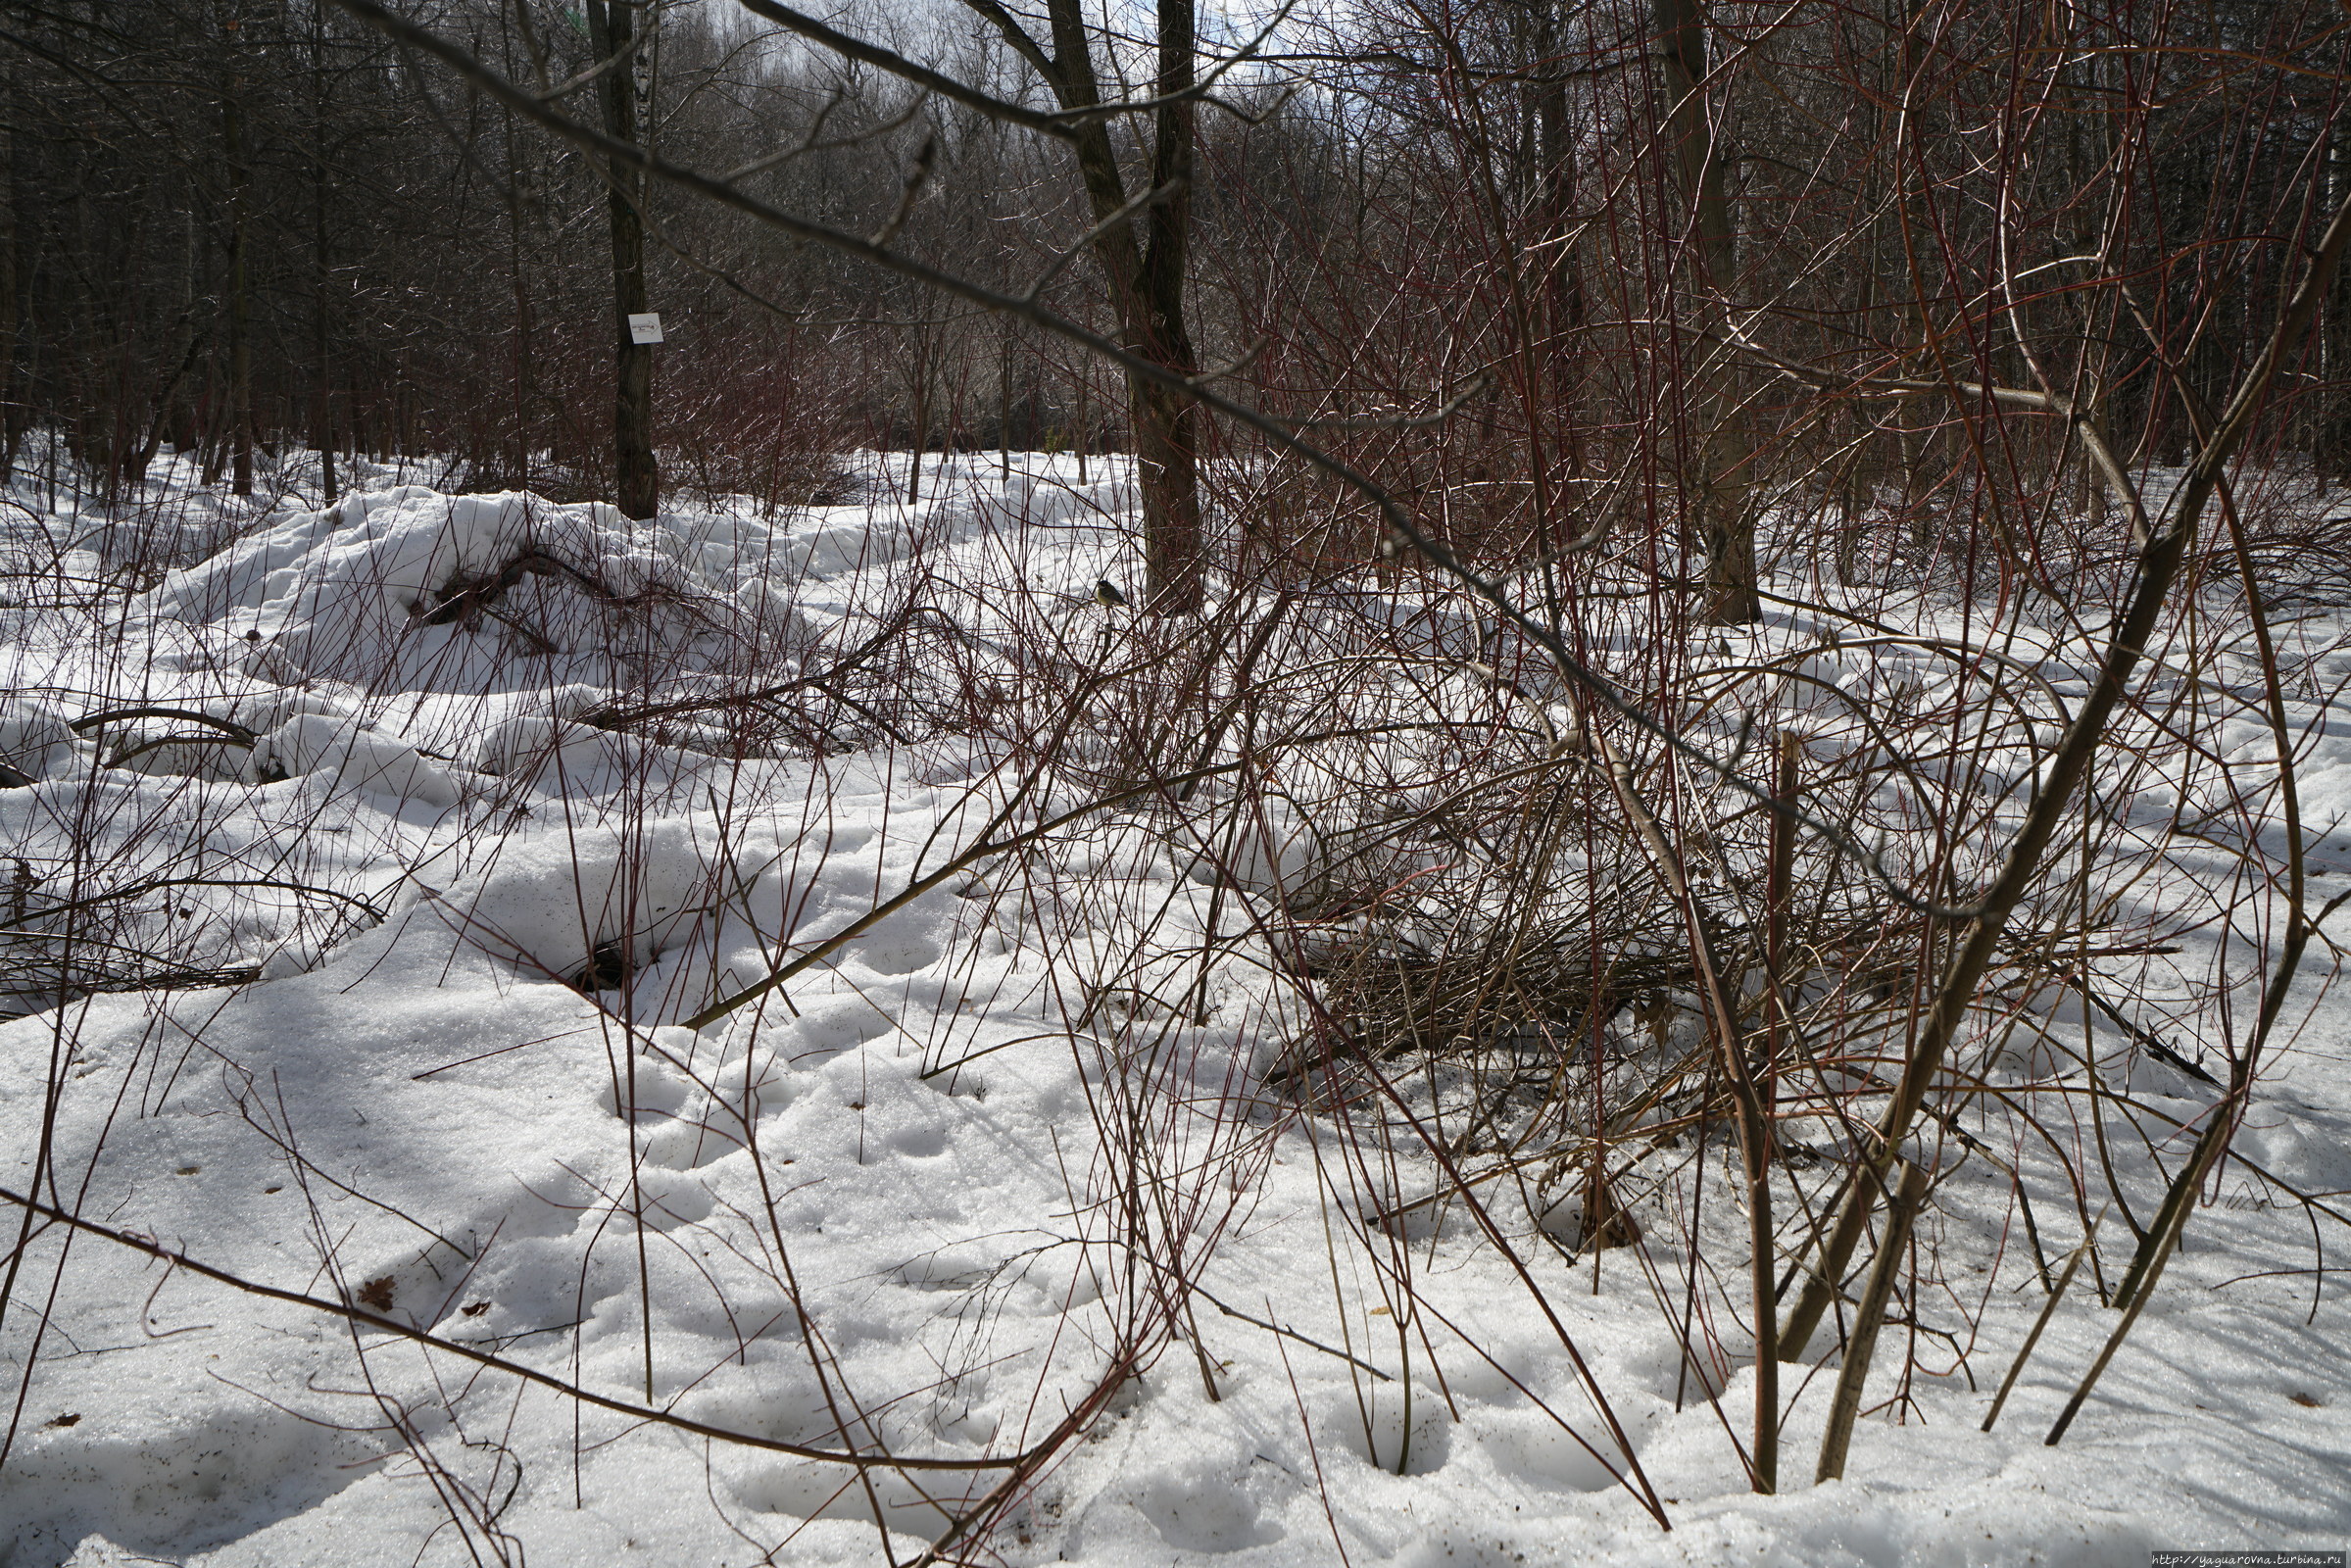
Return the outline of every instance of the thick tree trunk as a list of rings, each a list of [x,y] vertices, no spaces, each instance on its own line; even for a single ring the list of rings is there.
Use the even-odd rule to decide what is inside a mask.
[[[1131,353],[1186,375],[1198,368],[1185,318],[1184,292],[1191,220],[1190,182],[1193,163],[1193,104],[1183,102],[1156,110],[1151,175],[1153,187],[1175,187],[1142,219],[1149,244],[1138,243],[1134,220],[1107,224],[1094,246],[1118,315],[1120,343]],[[1201,522],[1199,496],[1196,407],[1190,399],[1130,374],[1128,391],[1144,529],[1145,604],[1158,613],[1188,613],[1198,609],[1202,599]],[[1050,0],[1053,56],[1040,66],[1063,109],[1092,108],[1102,102],[1079,0]],[[1105,119],[1085,121],[1075,141],[1080,172],[1096,222],[1106,222],[1129,199]],[[1196,0],[1158,0],[1157,96],[1186,91],[1195,83]]]
[[[1691,270],[1699,318],[1712,322],[1722,318],[1722,295],[1735,278],[1736,240],[1723,174],[1724,163],[1705,95],[1707,20],[1700,0],[1653,0],[1668,109],[1668,130],[1677,186],[1690,214]],[[1711,625],[1744,624],[1759,619],[1751,487],[1752,436],[1738,419],[1736,389],[1712,378],[1689,404],[1698,427],[1698,469],[1690,484],[1706,561],[1702,618]]]
[[[615,337],[615,393],[614,416],[615,503],[625,516],[648,519],[658,512],[659,477],[652,437],[652,346],[634,342],[627,318],[649,311],[641,203],[645,178],[636,169],[611,167],[610,222],[612,259]],[[607,134],[633,145],[638,135],[634,62],[608,72],[598,83]],[[629,49],[636,32],[633,0],[586,0],[591,41],[600,58],[609,60]]]
[[[1201,522],[1199,499],[1196,403],[1154,383],[1137,384],[1137,463],[1146,505],[1146,589],[1149,605],[1165,613],[1192,612],[1202,603]],[[1183,310],[1191,220],[1195,105],[1186,101],[1157,110],[1151,174],[1154,186],[1174,188],[1149,211],[1137,304],[1143,322],[1144,353],[1151,361],[1188,373],[1198,368]],[[1158,0],[1158,71],[1155,93],[1163,98],[1189,91],[1195,84],[1195,0]]]

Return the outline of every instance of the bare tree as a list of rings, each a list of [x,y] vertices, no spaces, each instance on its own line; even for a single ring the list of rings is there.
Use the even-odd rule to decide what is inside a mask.
[[[653,346],[639,341],[630,318],[650,311],[642,212],[647,188],[641,172],[621,164],[609,164],[604,171],[610,185],[609,220],[612,256],[614,343],[614,445],[616,504],[625,515],[640,518],[654,516],[659,505],[659,475],[653,441]],[[647,0],[584,0],[599,74],[597,88],[605,130],[615,140],[633,144],[638,138],[639,110],[637,81],[642,36],[637,14]]]
[[[1696,375],[1701,386],[1693,400],[1695,471],[1687,477],[1704,547],[1703,619],[1711,625],[1744,624],[1761,618],[1756,591],[1755,525],[1750,500],[1754,445],[1743,426],[1746,418],[1719,347],[1738,277],[1736,232],[1724,175],[1728,153],[1719,141],[1724,87],[1708,72],[1708,19],[1702,0],[1654,0],[1659,56],[1668,109],[1665,127],[1676,184],[1687,215],[1689,272],[1694,286],[1690,308],[1699,330],[1689,334],[1678,358],[1684,373]]]
[[[1520,1292],[1594,1414],[1573,1438],[1662,1525],[1668,1512],[1557,1303],[1568,1267],[1634,1278],[1693,1401],[1751,1364],[1755,1405],[1723,1428],[1748,1485],[1778,1490],[1787,1401],[1830,1396],[1776,1363],[1844,1350],[1816,1475],[1842,1472],[1873,1357],[1940,1334],[1967,1370],[2007,1288],[2064,1298],[2063,1246],[2105,1287],[2098,1204],[2134,1234],[2106,1364],[2224,1160],[2315,932],[2294,769],[2340,678],[2272,632],[2278,604],[2351,600],[2351,535],[2315,506],[2302,455],[2340,392],[2340,330],[2342,43],[2312,4],[2100,15],[1907,0],[1822,17],[1687,0],[1334,7],[1251,54],[1202,43],[1192,0],[1165,0],[1137,35],[1069,0],[1030,17],[972,0],[983,37],[892,48],[767,0],[743,8],[796,36],[789,50],[630,0],[593,0],[579,29],[548,6],[343,1],[240,47],[348,74],[335,93],[245,77],[242,156],[223,160],[217,52],[141,104],[113,91],[218,24],[157,4],[149,41],[61,0],[23,65],[55,90],[18,125],[16,182],[65,260],[26,269],[24,384],[56,454],[116,473],[132,428],[265,462],[331,379],[380,454],[432,457],[447,488],[525,485],[656,506],[650,359],[623,324],[657,297],[697,323],[660,431],[671,487],[814,501],[842,448],[878,446],[875,531],[955,518],[956,453],[1090,433],[1089,372],[1123,380],[1150,616],[1005,565],[959,582],[917,549],[839,648],[785,647],[756,626],[712,662],[645,661],[577,728],[656,740],[713,769],[918,751],[991,760],[960,805],[981,827],[816,930],[759,927],[755,956],[630,990],[632,921],[546,965],[625,1034],[657,1019],[724,1038],[921,899],[955,886],[983,934],[1074,966],[1076,939],[1005,933],[998,908],[1136,937],[1073,987],[1054,1037],[1086,1050],[1100,1189],[1068,1206],[1116,1242],[1068,1402],[1066,1419],[985,1451],[986,1487],[948,1500],[926,1562],[984,1533],[1128,1377],[1170,1346],[1222,1396],[1200,1328],[1209,1256],[1272,1107],[1320,1141],[1331,1268],[1375,1280],[1404,1390],[1435,1348],[1434,1231],[1463,1215],[1499,1289]],[[127,874],[20,934],[49,994],[217,983]],[[834,1470],[846,1491],[947,1460],[883,1441],[852,1395],[819,1444],[695,1421],[412,1324],[404,1339],[625,1417]],[[1240,955],[1282,1004],[1248,1090],[1201,1113],[1212,1156],[1170,1159],[1153,1133],[1195,1113],[1159,1074]],[[1207,893],[1178,938],[1108,907],[1134,890],[1055,835],[1107,822]],[[769,1290],[820,1381],[837,1372],[768,1202],[687,1222],[780,1266]],[[490,639],[539,561],[521,556],[417,616]],[[2129,967],[2215,929],[2229,939],[2149,1023]],[[288,147],[331,121],[382,208],[340,194]],[[51,1197],[12,1200],[97,1245],[198,1263]],[[413,253],[503,224],[506,265],[443,280]],[[708,1114],[768,1178],[750,1072]],[[677,1041],[627,1040],[612,1092],[635,1154],[635,1072]],[[2199,1102],[2177,1119],[2131,1087],[2143,1053]],[[1380,1366],[1231,1306],[1226,1316],[1384,1381]],[[764,920],[714,866],[692,918]],[[656,35],[675,50],[654,117],[632,82]],[[656,1388],[653,1273],[638,1253],[644,1389]],[[1973,1160],[2010,1197],[1965,1207],[1946,1178]],[[277,1303],[383,1328],[351,1300],[277,1292]],[[964,1066],[952,1021],[922,1047],[925,1077]],[[299,219],[316,242],[289,257],[242,240]],[[213,745],[256,746],[239,721],[178,713]],[[189,739],[160,732],[108,747],[108,769]],[[488,765],[465,788],[518,807],[518,780]],[[126,257],[120,288],[94,284],[97,234]],[[114,710],[74,720],[106,736],[157,714]],[[1280,819],[1301,823],[1298,875],[1270,844]],[[589,620],[658,612],[605,594]],[[635,1180],[609,1210],[649,1228]],[[611,260],[563,238],[602,222]]]
[[[1039,75],[1061,110],[1096,228],[1092,243],[1119,322],[1120,341],[1133,355],[1186,376],[1198,369],[1185,313],[1195,168],[1196,14],[1194,0],[1157,0],[1152,90],[1160,101],[1148,117],[1151,129],[1148,162],[1133,181],[1123,168],[1113,136],[1124,117],[1107,111],[1098,52],[1109,43],[1086,19],[1080,0],[1048,0],[1048,37],[1038,39],[992,0],[965,0]],[[1129,375],[1128,394],[1144,517],[1146,593],[1152,607],[1174,614],[1197,610],[1203,594],[1197,419],[1193,400],[1160,382]]]

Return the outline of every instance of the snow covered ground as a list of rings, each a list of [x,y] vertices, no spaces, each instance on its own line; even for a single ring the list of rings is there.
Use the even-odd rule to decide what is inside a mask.
[[[2045,1012],[2129,1093],[2144,1141],[2100,1127],[2077,1095],[2056,1138],[1990,1139],[2005,1165],[1948,1140],[1902,1321],[1886,1329],[1844,1480],[1811,1484],[1837,1361],[1787,1370],[1782,1494],[1756,1496],[1740,1456],[1753,1403],[1734,1141],[1724,1129],[1635,1193],[1636,1245],[1579,1252],[1556,1188],[1494,1162],[1469,1209],[1426,1150],[1381,1142],[1286,1069],[1314,1004],[1274,910],[1332,858],[1335,801],[1417,789],[1411,743],[1382,753],[1395,777],[1333,786],[1304,759],[1243,813],[1209,773],[1192,814],[1133,794],[1165,631],[1093,601],[1097,577],[1134,584],[1126,487],[1101,459],[933,460],[918,508],[900,504],[904,461],[861,460],[868,500],[762,517],[748,506],[629,523],[605,508],[438,493],[378,471],[334,506],[244,505],[171,476],[137,509],[57,508],[26,488],[0,523],[1,782],[0,1169],[6,1241],[0,1568],[146,1561],[233,1564],[907,1562],[987,1503],[950,1560],[1098,1563],[2128,1563],[2158,1547],[2343,1546],[2351,1536],[2351,1358],[2336,1262],[2351,1207],[2351,1029],[2318,940],[2212,1202],[2063,1444],[2042,1438],[2117,1320],[2097,1299],[2131,1250],[2117,1214],[1988,1435],[1978,1428],[2046,1297],[2013,1200],[2026,1187],[2053,1264],[2118,1191],[2142,1224],[2219,1089],[2153,1054],[2137,1000],[2251,960],[2276,915],[2260,896],[2200,915],[2179,890],[2227,883],[2239,861],[2175,832],[2139,898],[2172,951],[2138,960],[2128,1015]],[[1791,659],[1813,687],[1922,702],[1937,676],[1920,634],[1994,641],[2063,708],[2090,644],[1916,600],[1880,643],[1782,609],[1739,655]],[[2333,698],[2346,664],[2331,614],[2291,626],[2302,802],[2322,898],[2351,887],[2351,731]],[[1407,588],[1347,578],[1306,594],[1297,635],[1380,614],[1456,635]],[[2196,730],[2216,777],[2260,771],[2269,730],[2240,703]],[[1489,713],[1498,700],[1432,653],[1423,701]],[[2144,822],[2171,821],[2209,780],[2147,765]],[[1989,1049],[1983,1071],[2049,1085],[2064,1071]],[[1425,846],[1381,862],[1392,885],[1445,868]],[[1159,770],[1209,769],[1242,742],[1222,733]],[[2226,657],[2195,680],[2257,692]],[[1232,651],[1268,612],[1231,606]],[[1368,724],[1403,700],[1361,684]],[[1394,1116],[1448,1113],[1439,1088]]]

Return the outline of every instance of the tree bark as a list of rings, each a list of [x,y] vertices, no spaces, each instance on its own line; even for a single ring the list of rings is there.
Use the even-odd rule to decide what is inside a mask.
[[[1201,601],[1201,521],[1199,503],[1196,403],[1157,384],[1139,385],[1142,417],[1137,420],[1137,460],[1146,498],[1146,601],[1163,613],[1196,612]],[[1157,110],[1151,172],[1153,185],[1169,193],[1148,210],[1138,305],[1143,318],[1144,354],[1154,362],[1189,373],[1198,367],[1183,309],[1191,221],[1195,105],[1183,101]],[[1195,0],[1158,0],[1158,97],[1188,92],[1195,84]]]
[[[332,373],[327,295],[330,281],[329,235],[327,215],[326,112],[324,11],[320,7],[313,12],[311,72],[313,154],[312,206],[314,264],[312,311],[314,376],[312,395],[311,440],[319,457],[321,505],[332,504],[338,496],[332,411]]]
[[[2351,478],[2351,273],[2339,273],[2328,290],[2321,311],[2319,338],[2322,391],[2312,448],[2313,466],[2323,486]],[[2340,207],[2351,193],[2351,149],[2345,148],[2346,128],[2339,118],[2327,133],[2325,159],[2327,203]]]
[[[22,422],[14,393],[20,317],[15,214],[15,141],[10,117],[0,117],[0,487],[13,477]],[[16,66],[13,54],[0,67],[0,101],[19,103]]]
[[[1717,144],[1705,90],[1707,20],[1701,0],[1652,0],[1669,109],[1667,126],[1677,189],[1690,212],[1691,271],[1699,318],[1715,322],[1723,318],[1723,297],[1735,277],[1736,238],[1723,175],[1724,156]],[[1702,616],[1707,625],[1746,624],[1761,618],[1756,584],[1754,517],[1750,504],[1753,441],[1738,416],[1736,389],[1712,377],[1689,403],[1698,426],[1698,471],[1690,484],[1706,560]]]
[[[645,191],[642,172],[617,164],[608,167],[610,225],[612,260],[615,342],[614,452],[616,505],[624,515],[642,520],[658,512],[659,476],[652,437],[652,346],[634,343],[627,317],[649,311],[641,203]],[[598,85],[607,135],[634,144],[638,137],[637,96],[633,61],[607,72]],[[610,60],[629,49],[635,37],[634,0],[585,0],[592,46],[601,60]]]
[[[232,451],[231,489],[236,496],[250,496],[253,488],[252,386],[248,282],[248,210],[250,194],[250,170],[247,163],[242,96],[246,85],[241,71],[241,19],[233,13],[224,22],[229,59],[225,87],[221,101],[224,156],[228,182],[228,229],[226,260],[228,389],[228,440]]]
[[[1558,480],[1581,476],[1586,466],[1580,418],[1584,377],[1584,349],[1580,335],[1587,314],[1585,283],[1571,226],[1576,197],[1577,166],[1576,129],[1569,108],[1558,15],[1549,5],[1537,6],[1535,38],[1538,59],[1549,78],[1539,85],[1535,100],[1537,182],[1541,192],[1542,226],[1538,240],[1543,256],[1544,342],[1542,362],[1549,377],[1544,396],[1555,413]],[[1580,528],[1571,528],[1561,539],[1573,537]]]
[[[1149,179],[1166,193],[1138,220],[1110,222],[1130,199],[1105,116],[1084,121],[1073,139],[1079,170],[1094,220],[1102,226],[1093,245],[1118,317],[1121,347],[1168,368],[1190,375],[1197,368],[1185,313],[1194,142],[1194,105],[1187,101],[1156,109]],[[1130,374],[1128,398],[1143,516],[1146,607],[1159,613],[1191,613],[1202,603],[1202,532],[1199,491],[1196,405],[1189,398]],[[1051,53],[1022,33],[1012,44],[1039,72],[1064,111],[1098,107],[1102,101],[1080,0],[1049,0]],[[1155,96],[1185,92],[1196,83],[1196,0],[1159,0]],[[974,6],[983,16],[1004,16],[992,6]]]

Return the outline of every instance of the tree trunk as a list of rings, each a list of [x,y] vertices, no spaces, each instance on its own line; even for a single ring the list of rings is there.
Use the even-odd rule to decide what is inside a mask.
[[[1717,144],[1705,93],[1707,20],[1700,0],[1652,0],[1669,109],[1667,128],[1677,188],[1690,213],[1691,269],[1697,316],[1710,322],[1724,319],[1723,295],[1735,278],[1735,235],[1723,174],[1724,156]],[[1761,618],[1756,590],[1754,519],[1750,503],[1753,437],[1738,420],[1736,388],[1712,378],[1689,403],[1698,426],[1698,472],[1690,486],[1706,559],[1702,619],[1709,625],[1746,624]]]
[[[931,381],[930,368],[926,354],[927,336],[922,328],[917,327],[914,338],[914,351],[911,357],[912,370],[912,422],[906,503],[909,508],[919,505],[921,493],[921,463],[930,441],[929,423]]]
[[[1083,121],[1074,141],[1081,176],[1096,222],[1107,223],[1094,243],[1119,319],[1121,346],[1137,356],[1188,376],[1197,368],[1185,318],[1184,289],[1191,218],[1190,183],[1193,161],[1193,105],[1187,102],[1156,110],[1151,175],[1153,187],[1175,187],[1143,218],[1149,247],[1137,241],[1134,221],[1107,222],[1129,200],[1105,118]],[[1127,387],[1143,517],[1146,606],[1162,614],[1197,611],[1203,595],[1195,406],[1189,398],[1130,374]],[[1095,108],[1101,100],[1080,0],[1049,0],[1053,54],[1032,56],[1063,109]],[[1158,0],[1158,53],[1155,94],[1161,96],[1186,90],[1195,83],[1195,0]]]
[[[1571,228],[1576,197],[1576,129],[1569,111],[1566,78],[1556,65],[1563,53],[1556,13],[1547,5],[1537,8],[1536,52],[1551,78],[1540,84],[1535,99],[1537,176],[1541,197],[1542,227],[1538,239],[1543,256],[1544,346],[1541,361],[1548,376],[1544,396],[1556,418],[1555,458],[1559,482],[1582,475],[1586,467],[1579,415],[1582,400],[1584,345],[1579,335],[1587,315],[1584,281]],[[1565,493],[1564,483],[1554,483],[1554,493]],[[1571,537],[1582,528],[1574,526],[1562,538]]]
[[[1151,382],[1137,383],[1136,458],[1145,499],[1146,601],[1161,613],[1193,612],[1201,605],[1201,521],[1199,502],[1196,403],[1188,397]],[[1138,293],[1146,358],[1189,374],[1197,365],[1185,319],[1184,297],[1192,205],[1194,104],[1184,101],[1157,110],[1151,174],[1154,187],[1174,187],[1145,218],[1148,236]],[[1158,0],[1158,71],[1155,91],[1162,98],[1189,91],[1195,84],[1195,0]]]
[[[22,423],[14,393],[20,315],[15,216],[15,146],[11,117],[0,117],[0,486],[5,486],[13,475]],[[17,104],[17,74],[13,50],[0,68],[0,100]]]
[[[2318,334],[2322,392],[2316,403],[2319,411],[2312,445],[2312,464],[2322,485],[2351,478],[2351,271],[2338,272],[2323,304]],[[2345,147],[2346,128],[2338,117],[2326,136],[2327,206],[2341,206],[2351,183],[2351,150]]]
[[[319,457],[321,505],[331,505],[338,497],[331,399],[332,374],[327,298],[330,278],[325,151],[324,13],[321,7],[313,13],[313,52],[311,75],[314,151],[312,189],[314,263],[312,313],[314,364],[311,439]]]
[[[234,13],[224,21],[230,59],[222,105],[223,140],[228,185],[227,293],[228,438],[232,452],[231,490],[236,496],[250,496],[253,489],[251,357],[247,265],[250,172],[246,157],[242,95],[245,85],[241,71],[241,21]]]
[[[502,117],[505,151],[514,191],[508,204],[510,283],[514,306],[512,327],[513,355],[513,483],[516,489],[531,490],[533,462],[532,412],[536,404],[532,311],[524,234],[527,201],[522,149],[511,111]]]
[[[658,512],[659,476],[652,439],[652,346],[634,343],[627,317],[649,311],[641,212],[644,183],[641,172],[617,164],[608,167],[611,188],[609,202],[613,279],[615,349],[614,454],[616,505],[625,516],[650,518]],[[635,144],[638,133],[634,62],[608,72],[598,83],[606,133],[618,140]],[[629,49],[635,34],[634,0],[585,0],[592,44],[599,58],[609,60]]]
[[[203,348],[201,337],[188,320],[194,309],[192,304],[182,318],[184,340],[176,368],[164,382],[155,400],[153,414],[143,440],[126,465],[124,478],[129,486],[142,484],[160,449],[182,386],[194,368]]]

